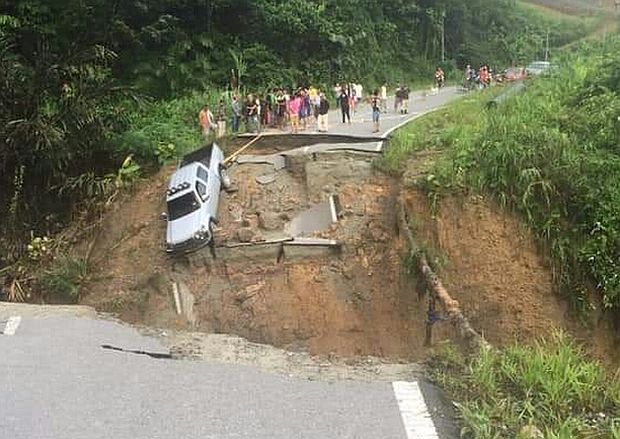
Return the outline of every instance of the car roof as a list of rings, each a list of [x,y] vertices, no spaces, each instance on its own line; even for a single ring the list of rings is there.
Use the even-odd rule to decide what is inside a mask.
[[[174,174],[171,176],[169,184],[168,189],[172,189],[177,188],[185,183],[189,183],[190,185],[188,189],[191,189],[196,177],[199,164],[194,162],[187,165],[176,170]],[[175,195],[179,194],[184,191],[178,191]]]
[[[183,157],[180,167],[184,167],[193,162],[202,162],[208,169],[210,166],[214,144],[214,142],[189,153]]]

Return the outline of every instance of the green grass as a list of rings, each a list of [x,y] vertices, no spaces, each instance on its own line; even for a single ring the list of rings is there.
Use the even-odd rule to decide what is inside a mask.
[[[485,121],[483,110],[485,104],[504,89],[499,88],[490,89],[482,93],[471,93],[450,106],[431,113],[425,117],[415,120],[396,131],[379,163],[380,168],[392,174],[397,174],[403,171],[408,157],[413,153],[424,150],[442,150],[467,141],[478,135]]]
[[[618,375],[610,376],[600,364],[587,358],[580,346],[563,333],[557,333],[548,340],[541,340],[530,346],[513,346],[498,351],[485,348],[475,358],[465,359],[451,347],[445,347],[431,362],[432,378],[447,390],[453,399],[458,400],[457,407],[463,423],[462,437],[479,439],[494,438],[516,438],[525,426],[534,426],[543,433],[545,438],[620,438],[620,379]]]
[[[73,303],[77,303],[79,296],[80,286],[88,274],[89,268],[87,263],[84,259],[68,257],[64,257],[54,262],[53,267],[39,274],[39,281],[41,288],[52,302]]]

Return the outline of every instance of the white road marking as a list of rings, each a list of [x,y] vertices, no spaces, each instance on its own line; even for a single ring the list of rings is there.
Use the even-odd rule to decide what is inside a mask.
[[[419,113],[420,112],[416,112],[408,113],[413,117],[406,118],[405,120],[384,132],[382,136],[383,138],[388,137],[391,133],[412,121],[429,113],[433,111],[435,111],[435,109],[434,109],[427,111]]]
[[[14,335],[21,322],[21,316],[13,316],[8,319],[3,332],[4,335]]]
[[[394,392],[401,414],[406,433],[408,439],[439,439],[435,426],[429,412],[423,395],[417,382],[392,382]]]

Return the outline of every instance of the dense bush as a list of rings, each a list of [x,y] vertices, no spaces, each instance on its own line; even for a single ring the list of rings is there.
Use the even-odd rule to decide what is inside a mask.
[[[164,101],[146,103],[133,107],[128,117],[127,129],[112,139],[116,149],[123,155],[135,154],[136,159],[142,162],[152,162],[158,159],[163,147],[172,145],[174,156],[191,150],[202,142],[202,135],[198,126],[198,113],[204,104],[209,104],[211,108],[215,108],[219,96],[215,94],[201,93],[192,93],[185,97]]]
[[[612,79],[620,65],[619,42],[588,57],[573,56],[566,60],[566,67],[555,77],[534,82],[528,93],[489,115],[487,128],[481,132],[475,161],[466,163],[459,159],[454,160],[455,167],[469,166],[465,174],[476,175],[478,186],[494,193],[507,203],[517,208],[525,214],[540,236],[545,238],[558,264],[558,279],[566,289],[573,291],[592,279],[601,291],[607,307],[620,306],[620,192],[618,184],[620,180],[620,90]],[[603,52],[608,61],[602,62],[600,56]]]

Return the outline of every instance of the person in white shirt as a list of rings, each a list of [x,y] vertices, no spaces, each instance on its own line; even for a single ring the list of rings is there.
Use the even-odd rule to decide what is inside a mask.
[[[354,86],[356,98],[357,102],[361,101],[363,97],[362,95],[363,93],[363,86],[360,84],[355,84]]]
[[[387,113],[387,83],[385,83],[381,86],[380,93],[381,110],[383,113]]]

